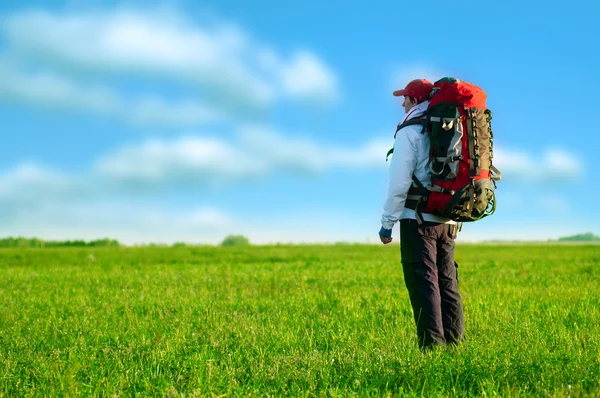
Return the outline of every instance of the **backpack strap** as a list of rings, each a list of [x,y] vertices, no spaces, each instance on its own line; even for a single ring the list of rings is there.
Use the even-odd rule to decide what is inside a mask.
[[[422,183],[420,181],[415,175],[413,172],[412,177],[412,179],[416,186],[421,189],[426,189]]]
[[[422,134],[426,131],[427,126],[429,122],[429,118],[430,117],[426,116],[424,117],[414,118],[402,123],[398,124],[397,128],[394,135],[394,139],[396,139],[397,134],[402,128],[413,125],[422,125],[423,127],[421,131],[421,135]],[[394,148],[392,148],[387,152],[386,157],[386,162],[387,162],[390,155],[394,153]]]
[[[500,181],[502,177],[502,174],[495,166],[491,165],[490,170],[494,173],[492,176],[492,180],[495,181]]]
[[[476,151],[475,144],[474,144],[477,139],[477,137],[473,130],[473,125],[474,121],[471,109],[465,107],[464,112],[465,111],[468,142],[468,147],[470,162],[470,176],[472,181],[475,176],[479,174],[478,166],[476,161],[479,155]]]
[[[421,133],[424,133],[429,122],[429,118],[430,117],[426,116],[424,117],[414,118],[399,124],[394,135],[394,139],[396,138],[397,134],[402,128],[413,125],[417,125],[418,124],[423,126]]]
[[[419,226],[423,223],[422,210],[422,206],[426,204],[429,196],[430,190],[423,185],[417,177],[413,173],[412,178],[414,185],[411,185],[408,192],[407,199],[405,203],[406,208],[415,209],[415,215]]]

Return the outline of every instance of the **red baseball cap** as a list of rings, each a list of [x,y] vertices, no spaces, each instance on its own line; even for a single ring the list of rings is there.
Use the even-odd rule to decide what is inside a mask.
[[[433,84],[427,80],[423,79],[416,79],[409,82],[405,88],[401,90],[397,90],[393,92],[393,96],[408,96],[416,98],[420,102],[426,100],[430,95],[433,88]]]

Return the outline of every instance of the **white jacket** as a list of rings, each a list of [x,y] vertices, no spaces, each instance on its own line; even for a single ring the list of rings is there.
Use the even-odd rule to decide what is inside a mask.
[[[422,132],[422,125],[417,124],[404,127],[397,132],[392,158],[390,162],[388,196],[384,206],[384,210],[381,221],[383,229],[392,229],[395,223],[401,219],[416,219],[415,210],[404,207],[408,191],[413,182],[412,177],[413,173],[425,187],[431,183],[431,175],[429,165],[430,144],[428,135]],[[402,122],[421,116],[427,109],[429,102],[425,101],[413,107]],[[423,212],[423,221],[453,224],[452,220]]]

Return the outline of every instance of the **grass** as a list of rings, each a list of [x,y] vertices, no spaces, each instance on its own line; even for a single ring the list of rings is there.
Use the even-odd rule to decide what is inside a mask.
[[[487,396],[600,396],[600,245],[481,246],[469,245],[457,247],[460,287],[465,307],[467,339],[464,345],[423,354],[417,349],[413,320],[399,262],[399,246],[336,245],[322,246],[123,248],[2,249],[0,255],[0,396],[217,396]]]

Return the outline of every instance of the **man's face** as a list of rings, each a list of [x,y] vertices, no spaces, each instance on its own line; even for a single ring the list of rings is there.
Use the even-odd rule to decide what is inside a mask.
[[[410,100],[412,99],[408,96],[404,96],[404,100],[402,105],[404,108],[406,113],[408,113],[412,107],[413,107],[416,105],[416,101]]]

